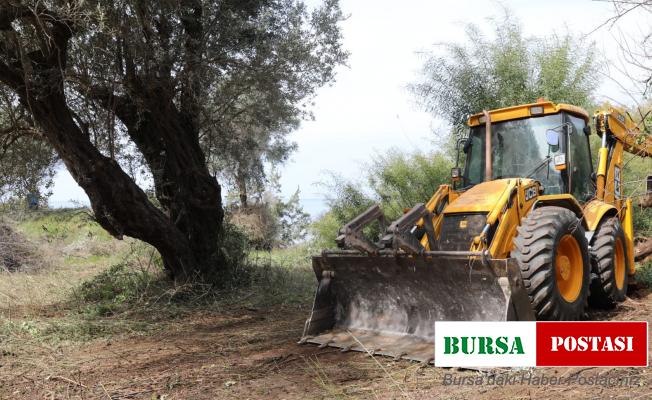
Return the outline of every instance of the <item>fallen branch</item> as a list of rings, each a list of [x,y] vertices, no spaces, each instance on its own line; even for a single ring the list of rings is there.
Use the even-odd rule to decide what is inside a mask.
[[[635,247],[634,256],[635,254],[635,261],[640,261],[646,258],[647,256],[652,255],[652,239],[648,239],[643,242],[638,243]]]
[[[58,380],[66,382],[83,388],[87,388],[86,386],[81,383],[62,376],[48,376],[46,379],[46,381],[52,380],[53,381]]]

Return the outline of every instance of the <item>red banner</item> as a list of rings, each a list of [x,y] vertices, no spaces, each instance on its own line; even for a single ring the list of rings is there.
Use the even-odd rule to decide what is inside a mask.
[[[648,366],[648,335],[647,322],[597,321],[599,322],[537,322],[536,333],[536,366],[542,366]]]

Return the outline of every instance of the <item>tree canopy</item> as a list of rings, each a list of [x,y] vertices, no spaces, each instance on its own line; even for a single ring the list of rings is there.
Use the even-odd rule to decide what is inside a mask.
[[[493,37],[486,37],[476,25],[470,24],[466,26],[466,43],[446,43],[438,47],[440,51],[427,54],[420,79],[411,85],[411,89],[422,106],[435,115],[444,119],[454,127],[464,126],[467,116],[484,110],[531,102],[540,97],[557,102],[564,102],[591,109],[593,102],[592,93],[598,84],[594,45],[575,38],[569,34],[534,38],[524,36],[520,22],[507,12],[503,20],[493,20]]]
[[[26,110],[5,97],[0,103],[0,199],[4,201],[23,199],[27,197],[36,202],[43,202],[50,196],[53,179],[58,162],[58,158],[37,127],[33,124]]]

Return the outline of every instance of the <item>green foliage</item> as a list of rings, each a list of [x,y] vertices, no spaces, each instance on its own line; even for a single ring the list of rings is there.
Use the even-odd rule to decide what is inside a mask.
[[[652,289],[652,262],[647,262],[637,267],[636,274],[636,281],[649,289]]]
[[[224,224],[223,238],[220,242],[220,245],[224,254],[225,261],[229,266],[228,270],[233,274],[235,274],[239,266],[242,265],[250,249],[250,244],[246,233],[244,232],[235,225],[228,222]]]
[[[631,196],[634,206],[634,230],[637,237],[647,237],[652,236],[652,209],[648,208],[643,208],[636,206],[641,196],[646,193],[646,178],[648,174],[652,174],[652,161],[648,159],[644,159],[633,155],[625,154],[624,182],[624,190],[626,195]]]
[[[379,204],[387,218],[391,220],[398,218],[406,208],[412,208],[415,204],[427,202],[440,185],[448,181],[453,163],[449,158],[439,153],[404,152],[394,149],[384,154],[377,154],[364,169],[366,171],[362,181],[350,181],[336,175],[331,175],[329,181],[321,184],[326,188],[328,211],[312,225],[311,230],[317,244],[324,248],[333,247],[338,229],[374,204]],[[375,225],[370,225],[364,233],[369,237],[375,239],[380,233]]]
[[[96,240],[105,242],[112,240],[111,236],[94,220],[90,210],[82,208],[77,209],[62,209],[50,210],[46,209],[35,211],[11,213],[11,218],[18,220],[18,229],[33,238],[40,238],[50,242],[58,242],[64,244],[68,244],[83,238]]]
[[[283,0],[261,3],[252,3],[251,7],[259,8],[254,17],[232,21],[226,32],[243,29],[234,40],[248,44],[249,48],[237,62],[246,66],[235,70],[225,65],[227,74],[217,70],[208,75],[221,78],[208,94],[207,115],[216,115],[205,128],[208,134],[202,144],[208,157],[209,168],[229,186],[245,191],[263,191],[267,179],[265,165],[275,166],[285,163],[298,146],[287,138],[288,133],[297,128],[302,120],[312,116],[309,108],[318,88],[334,81],[337,66],[346,63],[349,54],[342,48],[342,38],[339,23],[345,18],[337,0],[318,2],[312,11],[303,1]]]
[[[58,158],[50,146],[34,134],[30,136],[21,136],[17,138],[5,139],[11,141],[11,146],[0,152],[0,197],[4,200],[13,198],[22,200],[22,206],[26,207],[25,200],[28,195],[35,196],[40,205],[47,204],[47,199],[51,194]],[[2,119],[8,106],[0,101],[0,120]]]
[[[330,174],[330,181],[321,183],[321,185],[327,189],[326,196],[326,201],[330,212],[339,223],[345,223],[367,209],[375,203],[374,198],[364,191],[364,185],[362,182],[350,181],[336,174]]]
[[[26,109],[22,107],[17,97],[6,92],[0,87],[0,197],[3,201],[12,200],[19,200],[23,209],[26,205],[25,200],[28,195],[34,196],[39,203],[44,204],[51,194],[51,190],[58,160],[54,150],[44,139],[41,132],[36,126]]]
[[[333,212],[330,209],[311,224],[310,229],[315,247],[321,249],[333,248],[335,245],[335,241],[338,231],[345,222],[341,222]]]
[[[154,290],[156,279],[157,275],[145,270],[134,270],[128,263],[120,263],[112,266],[107,270],[98,275],[92,279],[81,284],[79,288],[75,291],[75,295],[80,304],[86,304],[89,308],[85,311],[89,311],[96,315],[101,316],[111,315],[117,310],[129,304],[134,304],[146,296],[148,291]]]
[[[287,201],[278,201],[275,206],[276,215],[278,220],[279,230],[278,240],[281,246],[289,246],[304,240],[308,234],[307,230],[310,224],[310,215],[304,211],[300,203],[300,190],[299,187]]]
[[[537,41],[533,53],[535,60],[535,70],[538,69],[536,85],[532,88],[534,97],[542,97],[557,102],[563,102],[583,107],[588,110],[593,106],[592,92],[598,87],[599,81],[596,76],[598,72],[595,60],[595,44],[587,44],[567,34],[563,36],[554,36]]]
[[[592,106],[592,93],[598,84],[594,45],[568,35],[542,38],[528,38],[523,35],[520,23],[506,11],[503,21],[493,21],[494,38],[486,38],[474,24],[467,24],[467,43],[446,43],[444,55],[432,53],[428,56],[423,67],[422,79],[410,87],[425,109],[446,120],[457,129],[463,127],[468,115],[487,109],[491,109],[532,102],[540,96],[552,101],[569,103],[587,108]]]
[[[430,154],[417,152],[409,153],[403,153],[394,149],[385,154],[377,155],[372,161],[368,175],[369,186],[375,194],[375,198],[379,198],[387,216],[393,219],[399,217],[403,212],[405,208],[410,208],[419,203],[425,203],[436,191],[441,184],[449,181],[452,164],[451,160],[440,154]]]

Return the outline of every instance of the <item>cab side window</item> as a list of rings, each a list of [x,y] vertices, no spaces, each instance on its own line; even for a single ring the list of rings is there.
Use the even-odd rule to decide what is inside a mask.
[[[570,177],[571,192],[578,201],[584,202],[590,199],[594,193],[594,186],[591,180],[592,166],[592,162],[588,139],[583,130],[586,124],[583,119],[570,115],[566,115],[571,126],[571,130],[569,135],[571,163],[571,167],[569,171]]]

